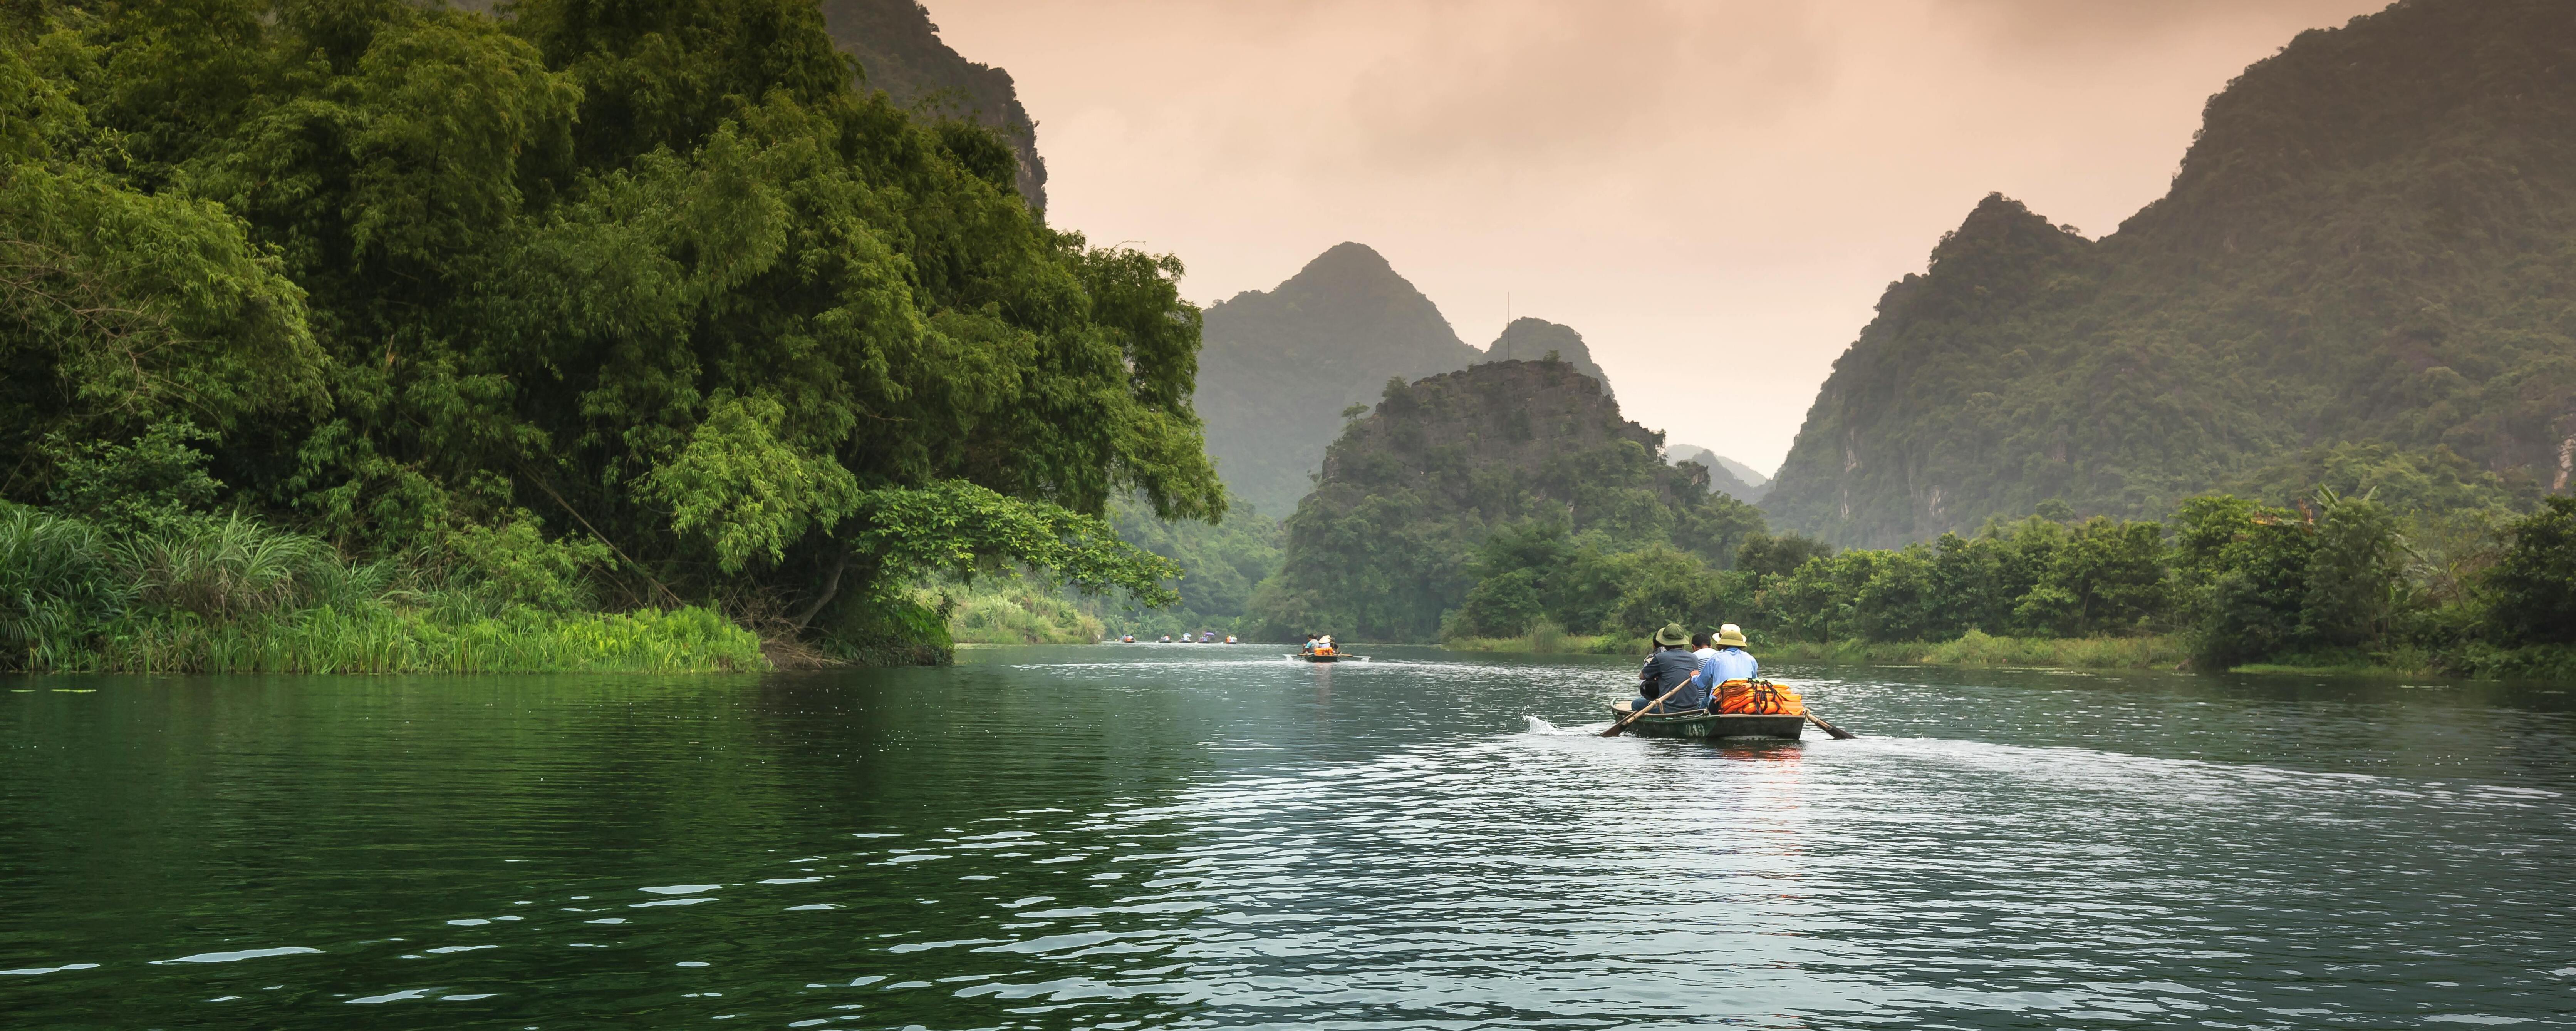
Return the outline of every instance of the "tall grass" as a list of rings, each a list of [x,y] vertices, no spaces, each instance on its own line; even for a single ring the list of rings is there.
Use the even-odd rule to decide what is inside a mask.
[[[973,591],[955,599],[947,625],[953,640],[962,643],[1003,644],[1096,643],[1104,637],[1106,627],[1100,618],[1060,595],[1041,591],[1016,581],[1006,589]],[[917,591],[915,601],[935,607],[936,601],[929,590]]]
[[[675,672],[766,669],[757,636],[705,608],[625,613],[564,612],[523,604],[471,584],[417,584],[392,562],[351,563],[321,540],[267,528],[243,516],[193,520],[113,539],[84,522],[22,507],[0,506],[0,670],[117,672],[288,672],[321,673],[604,671]]]

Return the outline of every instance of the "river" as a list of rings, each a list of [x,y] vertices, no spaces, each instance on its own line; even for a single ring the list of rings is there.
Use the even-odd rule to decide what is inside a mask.
[[[1883,668],[1775,669],[1860,740],[1718,745],[1586,736],[1631,662],[1370,649],[1374,662],[1308,667],[1256,645],[970,649],[955,668],[717,677],[51,678],[0,680],[0,1008],[11,1027],[987,1028],[1332,1027],[2432,1027],[2576,1022],[2576,695],[2547,684]]]

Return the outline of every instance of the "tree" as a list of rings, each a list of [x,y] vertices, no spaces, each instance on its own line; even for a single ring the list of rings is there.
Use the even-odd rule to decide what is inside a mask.
[[[2576,498],[2560,496],[2546,499],[2544,508],[2506,526],[2507,547],[2495,565],[2489,568],[2483,579],[2489,615],[2498,637],[2511,644],[2576,644]]]

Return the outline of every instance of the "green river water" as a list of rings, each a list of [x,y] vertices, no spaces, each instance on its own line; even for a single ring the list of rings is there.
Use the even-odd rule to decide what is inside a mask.
[[[45,678],[0,682],[0,1025],[33,1028],[748,1028],[1571,1027],[2273,1028],[2576,1025],[2576,695],[2552,685],[1897,668],[1774,669],[1861,740],[1717,745],[1583,736],[1634,666],[1615,659],[1462,657],[1429,650],[1369,649],[1375,662],[1309,667],[1252,645],[970,650],[956,668],[723,677]]]

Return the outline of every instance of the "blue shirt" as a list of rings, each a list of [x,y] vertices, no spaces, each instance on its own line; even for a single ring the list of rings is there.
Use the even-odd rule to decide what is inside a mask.
[[[1735,679],[1753,679],[1758,673],[1758,662],[1741,647],[1729,646],[1700,662],[1699,669],[1703,685],[1713,691],[1716,686]]]

